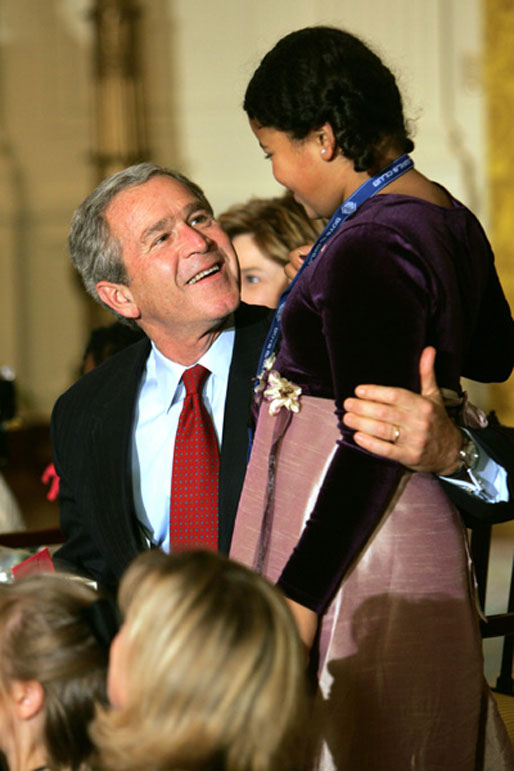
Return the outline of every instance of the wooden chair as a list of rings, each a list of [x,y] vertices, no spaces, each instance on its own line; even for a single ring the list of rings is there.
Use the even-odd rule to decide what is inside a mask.
[[[481,621],[481,632],[483,638],[504,637],[500,669],[494,691],[514,697],[513,665],[514,659],[514,554],[513,556],[508,598],[506,612],[486,616],[487,621]],[[481,525],[474,528],[471,535],[471,552],[474,564],[478,587],[478,595],[481,607],[485,609],[485,603],[489,565],[492,525]]]
[[[499,712],[505,724],[511,742],[514,748],[514,696],[513,673],[514,651],[514,554],[513,557],[508,598],[506,612],[492,615],[486,615],[486,621],[481,621],[482,638],[502,637],[503,641],[500,668],[496,683],[492,690],[496,700]],[[487,585],[492,529],[492,525],[481,525],[472,529],[471,540],[471,552],[474,564],[478,587],[478,595],[481,607],[485,609],[485,602]]]

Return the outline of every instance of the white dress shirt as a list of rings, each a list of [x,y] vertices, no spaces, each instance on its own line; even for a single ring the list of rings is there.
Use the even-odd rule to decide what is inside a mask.
[[[171,482],[175,436],[185,395],[185,388],[181,378],[187,367],[175,363],[165,357],[153,344],[147,361],[138,399],[132,439],[131,465],[133,494],[137,514],[149,541],[169,552],[169,531]],[[233,324],[222,331],[209,350],[197,361],[211,372],[206,381],[203,391],[203,401],[213,421],[219,446],[222,440],[224,415],[229,373],[235,338],[235,328]]]

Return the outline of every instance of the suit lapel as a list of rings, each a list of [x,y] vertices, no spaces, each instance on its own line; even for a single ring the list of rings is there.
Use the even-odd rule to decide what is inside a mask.
[[[273,313],[269,309],[241,304],[235,315],[236,332],[232,359],[229,376],[221,454],[219,500],[219,550],[225,553],[229,551],[236,513],[246,469],[250,420],[250,409],[253,396],[252,378],[255,377],[260,353]]]
[[[150,349],[148,340],[143,340],[135,346],[131,357],[119,359],[119,365],[110,376],[101,405],[91,420],[90,447],[93,477],[97,482],[97,499],[93,510],[97,512],[96,535],[98,546],[116,575],[120,576],[127,565],[143,547],[134,507],[130,477],[130,454],[132,431],[137,397],[145,362]]]

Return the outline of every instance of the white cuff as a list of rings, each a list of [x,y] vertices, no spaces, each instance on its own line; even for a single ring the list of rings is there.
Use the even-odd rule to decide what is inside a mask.
[[[505,469],[494,461],[481,446],[475,434],[473,438],[479,452],[479,459],[474,469],[467,472],[468,479],[455,478],[451,476],[441,476],[445,481],[458,487],[468,494],[476,496],[488,503],[508,502],[509,494],[507,482],[507,473]],[[469,432],[463,429],[469,436]]]

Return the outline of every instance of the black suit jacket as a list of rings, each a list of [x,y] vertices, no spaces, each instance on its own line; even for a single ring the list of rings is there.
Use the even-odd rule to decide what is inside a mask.
[[[110,590],[114,590],[123,572],[130,562],[146,545],[135,512],[130,476],[130,452],[133,424],[139,388],[150,346],[149,340],[145,338],[116,355],[81,379],[59,398],[52,413],[51,433],[55,466],[60,478],[60,524],[67,541],[55,556],[56,562],[92,577]],[[253,378],[272,313],[267,309],[241,303],[235,315],[236,331],[233,355],[229,375],[221,452],[219,498],[219,549],[225,553],[229,550],[237,507],[245,472],[248,449],[248,430]]]

